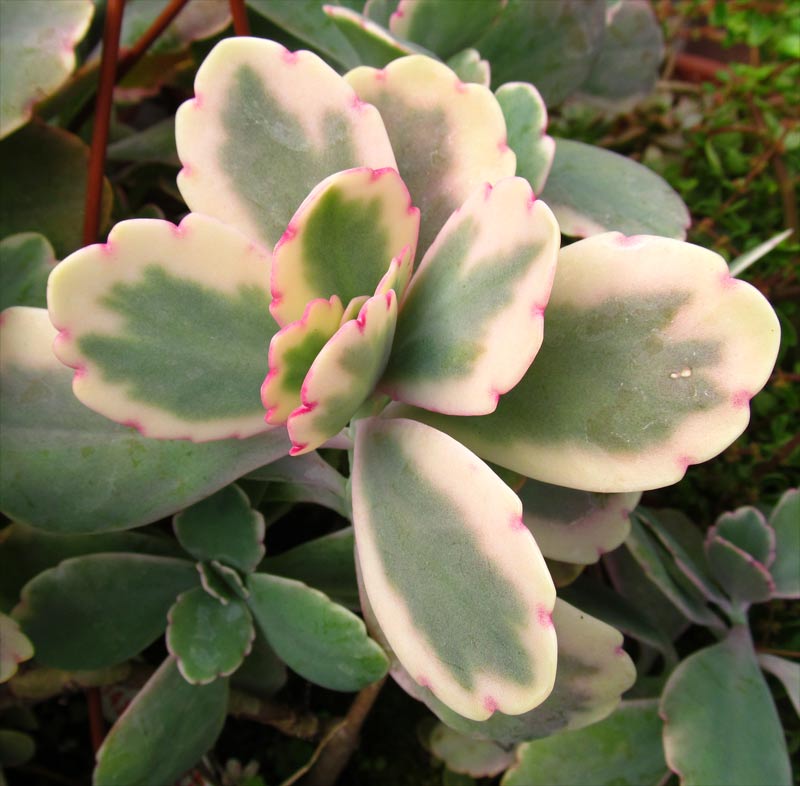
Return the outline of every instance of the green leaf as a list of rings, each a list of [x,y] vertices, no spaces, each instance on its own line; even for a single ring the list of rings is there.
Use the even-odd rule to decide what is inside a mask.
[[[195,568],[191,562],[165,557],[136,554],[95,554],[68,559],[36,576],[23,588],[21,601],[13,614],[35,646],[37,660],[45,665],[71,670],[95,669],[115,664],[134,656],[158,638],[166,627],[166,615],[177,594],[196,585],[198,580]]]
[[[269,645],[263,635],[257,629],[251,651],[246,656],[242,664],[231,677],[231,686],[259,697],[268,698],[277,693],[287,681],[287,671],[286,667]]]
[[[449,771],[477,777],[491,777],[505,770],[514,760],[514,754],[491,740],[478,740],[449,728],[444,724],[440,722],[434,724],[427,738],[422,740],[424,746],[437,758],[443,761]]]
[[[291,669],[312,682],[334,690],[355,691],[379,679],[385,674],[388,665],[386,657],[378,645],[367,636],[363,622],[348,610],[332,602],[326,595],[297,581],[257,572],[248,577],[247,584],[251,594],[248,603],[258,625],[272,648]]]
[[[475,41],[498,18],[505,6],[505,0],[470,0],[456,3],[437,0],[401,0],[390,19],[390,31],[400,38],[415,42],[445,59],[452,56]]]
[[[178,166],[179,162],[175,142],[175,118],[169,117],[139,132],[123,138],[109,146],[107,152],[107,158],[112,161],[117,161],[143,163],[160,163],[172,166]]]
[[[407,188],[394,169],[375,170],[360,168],[334,174],[318,184],[301,205],[275,248],[271,279],[272,302],[269,309],[281,326],[302,318],[306,304],[316,298],[329,298],[336,294],[345,305],[354,298],[374,292],[392,259],[407,251],[413,261],[419,230],[419,210],[413,206]]]
[[[324,177],[352,167],[397,168],[381,118],[374,107],[364,105],[340,76],[314,54],[306,51],[291,53],[275,42],[247,37],[225,39],[216,46],[200,66],[195,81],[195,99],[184,103],[176,115],[176,142],[183,168],[178,178],[178,187],[191,210],[218,218],[269,247],[278,241],[303,199]],[[294,0],[291,7],[302,10]]]
[[[411,420],[358,420],[352,472],[353,518],[361,574],[370,605],[394,654],[418,684],[426,686],[447,706],[473,720],[484,720],[497,711],[519,714],[539,705],[552,690],[556,663],[556,638],[551,617],[556,592],[539,549],[521,520],[522,506],[515,494],[477,457],[447,435]]]
[[[65,259],[51,275],[48,296],[50,317],[61,333],[54,350],[61,361],[77,370],[72,390],[86,405],[118,422],[137,425],[146,435],[163,439],[188,439],[203,441],[234,437],[243,438],[267,430],[258,391],[263,375],[266,347],[276,328],[266,309],[269,299],[265,279],[269,269],[269,254],[233,230],[206,216],[190,213],[177,228],[167,221],[136,219],[116,224],[106,244],[87,247]],[[226,277],[218,275],[222,259],[225,265]]]
[[[264,555],[263,541],[265,529],[263,516],[251,507],[247,496],[236,484],[224,488],[176,515],[174,521],[174,529],[180,543],[192,556],[201,561],[217,560],[246,572],[253,571]]]
[[[89,149],[79,138],[61,129],[35,122],[30,124],[0,142],[0,158],[4,163],[4,179],[11,187],[4,187],[0,199],[0,238],[23,232],[38,232],[49,239],[58,257],[62,258],[83,245],[82,231],[88,172]],[[104,229],[108,222],[112,204],[112,191],[109,182],[104,179],[100,209],[100,230]]]
[[[661,742],[662,723],[658,715],[658,706],[655,700],[625,702],[607,718],[586,728],[560,734],[544,739],[523,743],[517,751],[517,762],[503,777],[501,786],[621,786],[628,783],[637,786],[658,786],[668,773]]]
[[[499,711],[486,721],[477,722],[458,715],[441,702],[426,688],[419,685],[393,656],[391,674],[404,690],[427,705],[437,716],[453,729],[476,738],[491,739],[506,747],[528,740],[549,736],[557,732],[582,728],[601,720],[616,708],[622,693],[633,685],[636,675],[632,662],[621,646],[623,639],[620,633],[604,623],[557,599],[554,607],[553,618],[558,644],[558,669],[553,691],[543,704],[522,715],[506,715]],[[364,602],[364,612],[370,631],[390,652],[369,604]]]
[[[337,6],[323,6],[324,11],[348,42],[356,54],[358,63],[366,66],[383,67],[397,58],[420,51],[419,48],[397,38],[372,20],[351,9]]]
[[[201,587],[196,587],[180,595],[169,611],[166,638],[167,650],[176,658],[179,671],[187,682],[197,685],[207,684],[221,677],[227,677],[237,670],[250,650],[255,634],[252,618],[245,603],[241,600],[234,598],[224,604],[206,593]]]
[[[690,221],[688,210],[678,194],[655,172],[625,156],[580,142],[557,138],[553,163],[541,197],[553,210],[565,235],[585,237],[613,230],[629,235],[650,234],[679,239],[685,238]]]
[[[9,517],[54,532],[70,533],[120,530],[155,521],[189,505],[254,469],[287,454],[290,445],[283,429],[243,440],[234,439],[203,444],[143,438],[135,429],[118,425],[86,408],[73,395],[70,383],[72,372],[57,361],[51,347],[56,334],[44,310],[15,307],[4,312],[0,343],[0,509]]]
[[[4,238],[0,243],[0,311],[14,305],[23,306],[46,307],[46,293],[47,279],[57,261],[50,243],[44,236],[34,233],[20,233]]]
[[[761,668],[776,677],[783,685],[796,713],[800,718],[800,664],[780,657],[765,653],[759,653],[757,657]]]
[[[500,108],[491,92],[481,85],[462,83],[455,73],[445,65],[425,56],[414,55],[398,59],[381,70],[364,66],[349,72],[345,78],[361,99],[377,107],[385,124],[397,161],[397,167],[410,192],[413,203],[421,210],[421,225],[418,249],[424,253],[452,213],[486,182],[494,183],[515,173],[515,155],[507,146],[505,122]]]
[[[534,198],[529,185],[523,178],[506,178],[493,187],[486,185],[473,193],[455,214],[450,217],[425,255],[413,277],[401,309],[389,364],[378,388],[394,399],[449,415],[481,415],[494,411],[500,398],[521,380],[542,344],[544,313],[550,294],[560,240],[559,229],[549,208]]]
[[[346,67],[351,68],[360,62],[359,57],[347,39],[329,18],[323,4],[316,0],[247,0],[247,5],[255,11],[281,28]]]
[[[546,107],[541,96],[534,86],[523,82],[513,82],[502,85],[495,94],[503,112],[508,130],[508,144],[517,156],[517,175],[528,180],[535,194],[542,192],[552,166],[556,148],[556,144],[553,138],[546,134],[548,117]]]
[[[15,767],[24,764],[35,756],[35,743],[32,737],[27,733],[13,729],[1,728],[0,733],[0,767]],[[0,777],[3,777],[1,769]]]
[[[0,6],[0,45],[3,55],[3,64],[0,70],[0,138],[4,137],[30,120],[35,104],[55,91],[76,67],[74,48],[87,32],[94,12],[92,0],[61,0],[57,3],[27,0],[27,2],[3,2]],[[12,160],[4,158],[5,168]]]
[[[530,2],[526,0],[509,0],[498,21],[472,44],[491,62],[494,85],[523,78],[535,84],[550,107],[559,103],[577,88],[586,78],[603,39],[605,23],[605,0],[561,0],[556,4],[548,2]]]
[[[791,489],[785,492],[770,515],[769,522],[775,533],[775,560],[769,569],[775,585],[774,597],[800,598],[800,490]]]
[[[606,11],[606,30],[602,45],[594,61],[588,79],[580,86],[580,92],[596,99],[612,101],[647,95],[654,89],[659,75],[659,68],[664,55],[664,41],[659,21],[650,3],[645,0],[611,0]]]
[[[16,674],[19,663],[29,660],[34,654],[34,648],[29,638],[24,634],[15,620],[0,611],[0,684],[6,682]]]
[[[484,458],[534,478],[564,486],[607,493],[655,488],[679,481],[689,465],[708,460],[729,445],[747,427],[750,400],[769,378],[779,345],[779,323],[770,305],[756,289],[729,276],[723,258],[700,247],[654,236],[625,237],[615,232],[586,239],[562,248],[547,312],[544,343],[523,380],[501,399],[495,413],[481,417],[448,417],[399,407],[394,415],[419,419],[454,436]]]
[[[767,568],[771,565],[775,558],[775,532],[769,525],[766,518],[757,508],[750,506],[745,506],[734,511],[722,514],[717,520],[709,532],[709,537],[716,535],[728,541],[751,556]]]
[[[349,527],[307,542],[280,554],[266,557],[259,567],[261,571],[299,581],[321,591],[333,601],[355,611],[360,608],[354,556],[354,538],[352,528]]]
[[[712,528],[706,541],[706,553],[713,576],[736,604],[747,604],[755,602],[764,602],[770,598],[775,588],[774,582],[767,568],[748,553],[723,537],[715,535]]]
[[[679,774],[682,786],[705,786],[712,783],[730,786],[789,786],[793,780],[783,730],[768,687],[759,669],[748,630],[744,627],[736,627],[721,642],[695,653],[681,663],[668,680],[661,699],[660,711],[664,722],[664,745],[667,761],[671,769]]]
[[[448,67],[452,69],[463,82],[469,82],[478,84],[488,88],[490,84],[490,65],[487,60],[482,59],[480,53],[475,49],[471,48],[467,48],[451,57],[447,61]]]
[[[93,786],[149,786],[172,783],[203,756],[211,747],[222,729],[225,719],[228,696],[228,680],[217,680],[209,685],[195,686],[185,681],[179,672],[174,658],[168,658],[152,676],[109,732],[97,754],[97,763],[93,777]]]
[[[0,575],[0,610],[8,610],[16,604],[22,587],[36,575],[68,558],[95,553],[125,552],[177,557],[185,556],[176,542],[170,538],[149,534],[127,532],[117,533],[99,533],[91,535],[68,535],[51,533],[35,529],[20,523],[14,523],[4,528],[0,537],[0,561],[4,565]]]
[[[620,494],[600,494],[561,487],[528,479],[519,491],[523,504],[523,520],[534,536],[545,557],[569,563],[594,564],[602,554],[613,550],[623,543],[630,530],[629,515],[636,506],[641,495],[637,492]]]

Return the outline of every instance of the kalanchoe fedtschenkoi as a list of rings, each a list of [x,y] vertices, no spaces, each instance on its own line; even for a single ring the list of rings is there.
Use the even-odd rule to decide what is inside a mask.
[[[359,567],[375,630],[397,658],[397,669],[439,709],[469,724],[496,715],[501,726],[534,710],[553,691],[558,648],[574,646],[554,627],[555,589],[517,497],[481,458],[543,481],[594,492],[626,493],[667,484],[726,447],[746,426],[749,400],[765,383],[777,353],[778,321],[761,294],[730,276],[720,256],[683,242],[650,236],[597,235],[558,251],[560,234],[553,214],[516,170],[515,144],[522,150],[518,125],[506,130],[517,100],[532,117],[544,110],[528,88],[499,88],[503,106],[485,86],[462,83],[448,67],[420,54],[402,58],[381,70],[361,67],[341,78],[316,56],[257,39],[237,38],[219,43],[198,71],[194,97],[178,113],[179,186],[192,212],[178,227],[163,221],[130,220],[113,229],[106,244],[84,248],[59,265],[50,279],[49,302],[58,358],[75,369],[74,392],[90,408],[156,438],[202,441],[255,435],[287,426],[294,455],[315,449],[350,425],[352,506]],[[630,660],[605,631],[609,692],[584,706],[568,669],[551,702],[553,717],[564,718],[575,699],[575,725],[609,712],[630,677]],[[554,151],[537,132],[536,149],[524,149],[526,178],[544,181]],[[619,540],[617,527],[593,549]],[[577,624],[562,608],[565,631]]]

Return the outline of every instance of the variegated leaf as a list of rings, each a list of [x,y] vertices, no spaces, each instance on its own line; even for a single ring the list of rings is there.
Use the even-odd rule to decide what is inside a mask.
[[[355,167],[397,167],[381,118],[374,107],[364,105],[346,83],[317,56],[307,51],[291,52],[271,41],[244,37],[224,39],[212,50],[199,69],[195,82],[195,98],[182,106],[176,116],[176,142],[183,168],[178,179],[179,190],[192,210],[212,215],[234,226],[270,247],[280,238],[295,211],[311,189],[331,173]]]
[[[344,428],[352,417],[373,391],[386,366],[394,337],[397,318],[397,298],[394,289],[383,292],[379,291],[362,306],[357,318],[343,324],[321,351],[311,366],[301,389],[302,405],[292,412],[286,425],[292,444],[291,455],[298,455],[317,448]]]
[[[452,729],[440,722],[432,721],[432,728],[421,740],[422,744],[437,758],[444,762],[448,771],[469,775],[475,778],[495,776],[505,770],[514,760],[514,753],[490,740],[480,740]]]
[[[419,52],[419,48],[399,39],[369,18],[349,8],[332,5],[323,5],[324,11],[358,55],[358,61],[365,66],[382,67],[400,57]]]
[[[51,319],[60,332],[54,348],[59,359],[76,370],[72,389],[83,403],[113,420],[135,426],[148,436],[169,439],[186,438],[197,441],[249,436],[267,430],[258,393],[263,376],[268,343],[276,328],[268,312],[269,254],[231,228],[200,214],[190,214],[178,227],[164,221],[141,219],[119,223],[111,232],[107,243],[81,249],[58,266],[50,277],[48,297]]]
[[[400,38],[415,42],[445,58],[450,57],[475,41],[497,18],[505,7],[505,0],[470,0],[466,2],[441,2],[437,0],[400,0],[395,11],[391,14],[389,22],[390,31]]]
[[[414,421],[370,419],[357,422],[353,469],[353,517],[359,561],[366,594],[389,645],[418,686],[425,686],[445,705],[473,720],[484,720],[498,712],[521,714],[542,703],[552,690],[556,664],[556,640],[551,614],[556,593],[537,545],[522,523],[520,500],[490,469],[460,444],[445,435]]]
[[[223,440],[199,444],[177,441],[147,439],[133,429],[118,424],[88,409],[74,397],[71,387],[72,372],[57,360],[51,348],[57,335],[45,310],[19,307],[6,310],[0,318],[0,508],[9,517],[51,532],[71,533],[108,531],[140,526],[170,515],[260,466],[286,455],[291,445],[283,428],[242,440]]]
[[[780,328],[777,318],[765,298],[752,286],[730,277],[723,259],[711,251],[670,239],[609,233],[575,243],[561,250],[547,315],[544,343],[526,376],[500,403],[495,413],[479,418],[449,418],[420,410],[397,408],[394,415],[419,419],[453,435],[481,456],[544,482],[600,492],[619,492],[656,488],[678,482],[689,466],[710,459],[726,448],[747,427],[750,400],[767,381],[777,355]]]
[[[345,77],[361,99],[377,106],[386,125],[402,178],[409,188],[413,202],[421,209],[420,250],[426,251],[450,215],[484,182],[492,183],[515,173],[516,157],[507,144],[505,123],[499,105],[489,90],[479,85],[463,83],[446,65],[419,55],[398,59],[382,70],[362,66],[350,72]]]
[[[534,192],[538,195],[542,192],[553,162],[556,146],[555,140],[546,133],[548,117],[546,106],[541,96],[534,86],[523,82],[511,82],[501,86],[495,93],[504,115],[508,131],[508,144],[517,156],[517,175],[528,180]]]
[[[21,630],[18,623],[8,615],[0,612],[0,684],[5,683],[15,675],[18,669],[18,665],[30,659],[34,654],[34,649],[30,640]]]
[[[408,247],[413,261],[419,230],[419,210],[412,206],[407,188],[394,169],[375,170],[360,168],[336,173],[317,185],[295,214],[274,250],[271,278],[272,302],[269,309],[280,326],[301,318],[305,305],[314,298],[327,298],[337,294],[346,305],[354,298],[373,292],[386,270],[387,263]]]
[[[94,12],[92,0],[60,0],[56,3],[39,0],[26,0],[26,2],[3,2],[0,6],[0,43],[3,55],[3,63],[0,69],[0,137],[6,136],[29,120],[36,104],[58,88],[74,69],[76,61],[74,48],[87,32]]]
[[[549,736],[557,732],[584,728],[604,718],[619,704],[621,695],[633,685],[636,675],[634,665],[622,647],[623,637],[616,629],[557,598],[553,610],[553,621],[558,642],[558,668],[552,693],[545,702],[527,713],[515,716],[497,712],[485,721],[475,721],[459,715],[443,703],[426,687],[419,685],[397,659],[379,625],[361,583],[362,609],[370,632],[392,657],[391,675],[406,692],[424,703],[451,728],[474,737],[494,740],[500,744],[509,747],[523,741]]]
[[[560,487],[529,479],[519,492],[524,508],[523,521],[533,534],[545,558],[584,565],[594,563],[605,553],[613,550],[623,543],[630,530],[629,515],[637,505],[641,495],[637,492],[606,495]]]
[[[506,178],[492,188],[488,184],[474,193],[448,220],[420,264],[404,299],[389,365],[379,388],[396,399],[449,415],[480,415],[493,412],[501,395],[515,386],[527,371],[542,343],[544,315],[553,281],[560,238],[559,228],[548,206],[536,200],[527,182],[521,178]]]
[[[269,371],[261,387],[261,400],[267,411],[266,422],[273,424],[285,423],[292,411],[302,405],[300,391],[308,370],[322,348],[338,329],[344,310],[340,299],[335,295],[329,299],[317,298],[307,303],[301,316],[281,329],[271,340],[269,348]]]

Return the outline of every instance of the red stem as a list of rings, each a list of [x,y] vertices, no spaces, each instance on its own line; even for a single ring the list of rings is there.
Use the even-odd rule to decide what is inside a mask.
[[[233,20],[234,31],[237,36],[250,36],[250,28],[246,10],[244,0],[229,0],[229,3]]]
[[[103,185],[104,169],[110,122],[113,95],[119,51],[120,33],[125,0],[108,0],[106,12],[98,92],[95,107],[94,125],[90,150],[87,188],[83,232],[83,244],[87,245],[98,241]]]

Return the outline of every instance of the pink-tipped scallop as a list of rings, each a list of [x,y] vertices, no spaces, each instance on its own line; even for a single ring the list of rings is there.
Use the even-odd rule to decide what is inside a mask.
[[[617,233],[614,241],[618,246],[629,249],[637,248],[643,245],[646,240],[645,236],[639,235],[635,235],[627,236],[621,233]]]
[[[719,278],[720,283],[723,289],[731,289],[739,283],[739,280],[732,276],[728,273],[730,272],[724,271]]]
[[[288,49],[284,49],[281,55],[282,61],[288,65],[293,65],[297,64],[299,57],[299,52],[292,52]]]
[[[537,610],[537,621],[542,627],[549,628],[553,628],[553,623],[552,614],[550,610],[543,606],[539,606]]]
[[[676,463],[680,470],[685,473],[689,466],[695,463],[692,457],[685,455],[677,456]]]
[[[483,706],[488,712],[493,713],[497,711],[499,706],[497,701],[493,696],[487,695],[483,700]]]
[[[500,140],[497,144],[497,148],[500,153],[506,153],[510,150],[506,137]]]
[[[732,395],[731,402],[735,408],[743,408],[748,407],[753,396],[748,390],[739,390]]]
[[[198,110],[202,108],[204,103],[204,96],[200,93],[196,93],[194,98],[192,100],[191,105],[194,109]]]
[[[527,528],[522,517],[514,515],[511,519],[511,529],[515,531],[527,531]]]

